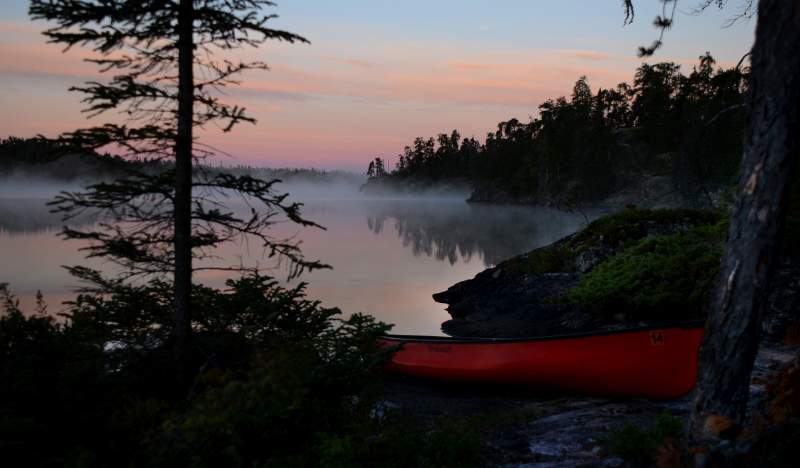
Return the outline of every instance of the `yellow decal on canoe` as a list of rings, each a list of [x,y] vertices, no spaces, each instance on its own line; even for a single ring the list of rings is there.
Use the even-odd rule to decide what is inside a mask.
[[[659,330],[655,331],[651,331],[650,334],[650,338],[651,344],[655,346],[664,345],[664,335],[663,331]]]

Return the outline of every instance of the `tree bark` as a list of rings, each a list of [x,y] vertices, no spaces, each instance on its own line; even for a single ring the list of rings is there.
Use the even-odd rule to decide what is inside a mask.
[[[185,351],[191,332],[191,315],[190,306],[192,263],[191,230],[192,164],[194,84],[193,75],[193,0],[181,0],[179,5],[178,26],[178,94],[177,137],[175,145],[175,172],[174,227],[174,271],[175,333],[176,345],[179,352]]]
[[[706,326],[705,335],[699,359],[699,372],[690,425],[691,442],[696,445],[713,444],[716,440],[734,437],[745,421],[751,373],[759,341],[760,315],[764,306],[770,274],[777,254],[777,239],[786,211],[791,178],[798,154],[800,91],[800,0],[760,0],[755,42],[752,52],[751,82],[747,103],[747,116],[744,152],[737,199],[733,212],[719,280]]]

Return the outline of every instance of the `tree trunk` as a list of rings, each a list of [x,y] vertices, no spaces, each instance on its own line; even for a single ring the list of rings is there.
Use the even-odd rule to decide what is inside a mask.
[[[194,81],[193,76],[193,0],[181,0],[179,5],[178,26],[178,72],[179,76],[177,138],[175,146],[175,159],[174,240],[174,263],[175,335],[177,349],[181,353],[185,351],[191,332],[190,300],[192,267],[191,226],[192,166]]]
[[[706,331],[699,360],[699,374],[690,425],[690,435],[693,444],[703,446],[718,440],[733,437],[744,422],[749,394],[750,376],[759,341],[760,315],[764,305],[770,273],[777,253],[777,238],[786,211],[791,177],[798,154],[800,91],[800,0],[760,0],[755,43],[753,47],[750,90],[748,96],[745,142],[738,197],[733,213],[718,284],[706,326]]]

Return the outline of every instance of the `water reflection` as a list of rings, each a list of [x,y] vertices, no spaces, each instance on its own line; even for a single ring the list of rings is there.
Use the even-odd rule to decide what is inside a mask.
[[[10,235],[18,235],[35,234],[45,232],[59,232],[63,224],[61,216],[50,212],[50,207],[46,204],[50,199],[38,198],[0,198],[0,232],[4,232]],[[70,220],[68,224],[72,227],[86,226],[96,222],[96,216],[84,215]]]
[[[577,230],[586,220],[582,214],[564,212],[541,207],[497,206],[482,204],[468,204],[461,201],[397,201],[393,202],[375,202],[367,204],[367,226],[375,234],[382,234],[386,228],[387,223],[393,222],[393,229],[406,247],[416,256],[424,255],[454,265],[457,261],[470,262],[476,254],[482,261],[484,266],[492,266],[510,257],[553,241]],[[595,217],[595,212],[586,216]]]
[[[434,302],[431,295],[476,274],[485,268],[512,256],[552,242],[578,229],[585,221],[582,215],[541,208],[475,205],[452,199],[366,200],[354,197],[347,199],[306,199],[303,212],[306,217],[325,226],[328,230],[302,229],[291,223],[274,225],[275,237],[296,236],[305,255],[332,265],[334,270],[317,270],[300,278],[308,283],[308,297],[321,300],[326,306],[339,307],[346,313],[363,312],[395,325],[394,333],[441,334],[440,324],[449,318],[443,306]],[[58,311],[60,302],[71,298],[77,283],[61,266],[85,264],[113,274],[112,265],[96,260],[88,262],[80,251],[80,241],[65,242],[57,236],[62,224],[59,217],[49,212],[44,198],[5,198],[0,195],[0,281],[8,282],[25,303],[31,304],[37,290],[42,290],[53,311]],[[240,258],[250,262],[261,261],[262,249],[244,242],[240,245],[228,244],[217,252],[224,263]],[[196,281],[214,287],[223,287],[229,273],[207,271],[196,274]],[[87,227],[97,220],[83,218],[69,224]],[[285,272],[273,271],[277,278],[285,278]]]

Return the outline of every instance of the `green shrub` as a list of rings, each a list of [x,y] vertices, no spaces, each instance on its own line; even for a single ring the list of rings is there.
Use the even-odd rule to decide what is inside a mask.
[[[18,301],[12,296],[4,284],[0,284],[0,346],[0,446],[4,463],[9,466],[50,464],[61,465],[68,458],[73,458],[85,441],[102,438],[102,429],[93,424],[109,407],[109,403],[116,400],[116,394],[106,393],[102,347],[97,343],[78,339],[69,326],[60,323],[45,313],[41,301],[36,313],[26,315],[20,310]]]
[[[286,341],[279,346],[264,348],[257,353],[247,369],[222,373],[205,373],[206,380],[199,382],[204,389],[181,411],[176,411],[163,423],[161,431],[150,442],[152,457],[148,463],[168,466],[185,466],[317,465],[315,455],[320,451],[320,434],[330,434],[346,439],[370,422],[370,411],[376,403],[376,368],[384,359],[386,353],[377,348],[376,335],[364,343],[364,336],[386,329],[377,327],[370,318],[354,315],[339,327],[329,329],[313,340]]]
[[[626,246],[631,242],[635,242],[659,230],[673,230],[677,227],[689,228],[698,226],[718,223],[723,219],[723,215],[719,212],[707,210],[682,208],[676,209],[648,209],[626,208],[618,212],[599,218],[591,223],[583,230],[576,234],[569,242],[569,246],[575,248],[590,247],[601,242],[607,245],[618,246]]]
[[[604,315],[624,314],[628,319],[683,319],[701,316],[709,292],[718,274],[720,260],[728,223],[722,222],[717,224],[696,227],[686,232],[646,238],[603,262],[581,278],[580,283],[569,292],[569,299],[593,312]]]
[[[287,290],[268,277],[252,276],[229,282],[226,292],[196,285],[193,291],[194,331],[190,356],[176,360],[171,342],[171,285],[157,280],[140,286],[106,280],[90,270],[77,270],[81,277],[94,283],[96,289],[79,295],[62,323],[42,314],[24,315],[6,289],[0,319],[0,441],[6,463],[69,465],[73,460],[99,465],[237,466],[271,464],[316,464],[321,453],[322,433],[341,439],[367,437],[378,390],[380,366],[393,350],[381,348],[377,339],[390,327],[362,314],[341,319],[339,309],[326,308],[304,296],[304,284]]]
[[[144,466],[477,466],[482,459],[481,434],[471,419],[447,419],[422,425],[410,416],[379,410],[381,383],[379,368],[394,350],[382,348],[377,339],[390,327],[362,314],[342,319],[340,310],[325,308],[304,296],[304,284],[287,290],[268,277],[250,276],[229,282],[225,292],[196,285],[193,291],[193,351],[187,360],[174,359],[170,335],[171,286],[159,280],[137,286],[103,278],[91,270],[74,270],[97,289],[80,294],[70,306],[66,321],[60,322],[43,314],[24,315],[12,295],[0,284],[0,366],[0,444],[5,465]]]
[[[625,460],[635,466],[649,467],[654,466],[658,448],[669,439],[680,439],[683,434],[683,424],[682,420],[667,413],[663,413],[657,416],[652,427],[642,428],[627,422],[619,428],[612,430],[608,436],[599,440],[605,450]]]

